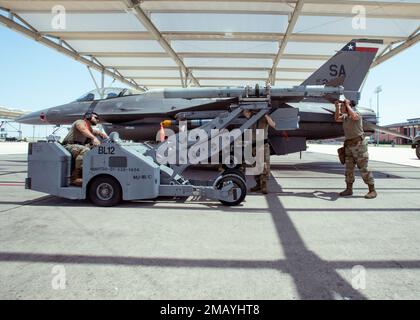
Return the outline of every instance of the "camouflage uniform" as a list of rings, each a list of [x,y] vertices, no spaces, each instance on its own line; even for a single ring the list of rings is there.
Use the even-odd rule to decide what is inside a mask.
[[[369,171],[368,166],[369,155],[368,150],[368,145],[364,135],[362,115],[356,111],[356,113],[359,117],[359,120],[353,120],[347,115],[344,116],[343,121],[343,128],[345,136],[344,149],[345,147],[345,180],[347,184],[347,189],[339,195],[352,195],[352,186],[355,180],[354,171],[356,164],[360,171],[363,181],[368,185],[370,190],[374,191],[374,180],[372,172]]]
[[[360,172],[363,180],[366,184],[370,185],[374,185],[374,180],[372,172],[369,171],[368,166],[369,155],[367,141],[363,138],[357,138],[352,140],[346,140],[344,146],[345,144],[345,179],[346,183],[354,183],[355,179],[354,172],[355,166],[356,164]]]
[[[84,136],[76,127],[80,122],[84,122],[86,120],[76,120],[73,124],[70,130],[65,138],[64,138],[62,143],[65,149],[69,151],[75,161],[75,167],[72,173],[72,179],[78,178],[82,178],[83,161],[83,157],[90,149],[89,145],[90,139]],[[87,126],[92,133],[93,131],[90,123],[86,122]]]
[[[74,174],[78,177],[82,177],[83,162],[83,158],[84,156],[90,149],[88,146],[76,144],[67,144],[63,147],[68,151],[69,151],[73,159],[75,159],[75,169],[74,167],[75,172]]]
[[[262,190],[265,194],[267,191],[267,184],[269,179],[270,173],[270,146],[268,142],[268,123],[265,117],[262,117],[253,127],[253,129],[260,129],[264,130],[264,159],[263,170],[261,174],[253,176],[256,182],[256,187],[252,188],[251,191],[258,190]],[[253,148],[253,155],[256,156],[256,145]],[[254,130],[253,139],[256,139],[256,132]],[[258,156],[257,159],[258,162]]]
[[[265,143],[264,146],[264,161],[263,170],[261,174],[259,175],[255,175],[254,178],[256,182],[256,184],[261,186],[266,185],[269,179],[270,173],[270,147],[269,143]],[[256,148],[254,148],[254,157],[256,154]]]

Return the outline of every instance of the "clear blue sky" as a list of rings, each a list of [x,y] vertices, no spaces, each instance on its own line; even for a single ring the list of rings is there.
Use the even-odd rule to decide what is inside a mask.
[[[0,68],[2,76],[0,82],[0,105],[12,108],[31,110],[37,110],[65,103],[73,100],[89,90],[94,89],[94,85],[85,66],[59,53],[0,25]],[[420,103],[418,98],[420,90],[420,45],[418,44],[395,57],[372,69],[365,84],[362,94],[361,105],[369,107],[372,99],[372,107],[376,112],[376,96],[373,92],[378,85],[382,86],[383,91],[380,96],[381,125],[404,121],[408,118],[420,117]],[[107,78],[104,84],[109,85],[112,79]],[[114,86],[122,86],[119,82]]]

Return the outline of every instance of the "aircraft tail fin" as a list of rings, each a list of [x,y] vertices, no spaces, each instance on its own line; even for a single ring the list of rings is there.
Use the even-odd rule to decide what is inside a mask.
[[[378,51],[383,42],[382,40],[357,39],[353,39],[330,59],[317,70],[306,80],[301,85],[331,85],[335,86],[342,85],[345,90],[345,96],[350,99],[359,100],[359,97],[354,96],[360,89],[364,80],[366,77]]]

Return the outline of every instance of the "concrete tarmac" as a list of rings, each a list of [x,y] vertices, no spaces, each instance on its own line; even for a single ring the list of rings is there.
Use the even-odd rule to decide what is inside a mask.
[[[249,194],[241,206],[231,208],[214,201],[190,198],[186,201],[167,199],[152,201],[126,202],[115,208],[98,208],[85,201],[71,201],[24,189],[23,182],[26,175],[26,155],[0,155],[0,299],[284,299],[420,299],[420,168],[379,162],[370,162],[379,195],[377,199],[367,200],[362,197],[368,191],[358,174],[355,186],[355,196],[341,199],[338,194],[344,187],[344,169],[333,155],[305,152],[300,160],[298,154],[272,158],[272,172],[268,195]],[[215,172],[207,170],[190,170],[189,175],[205,177],[215,176]],[[247,180],[252,187],[252,177]]]

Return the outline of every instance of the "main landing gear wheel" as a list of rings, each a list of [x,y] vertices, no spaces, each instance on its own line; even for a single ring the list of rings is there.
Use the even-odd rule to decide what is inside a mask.
[[[122,193],[120,184],[113,177],[107,176],[99,176],[93,180],[89,187],[89,197],[91,201],[96,205],[104,207],[109,207],[114,206],[121,202],[122,198]]]
[[[228,185],[233,183],[233,188],[229,192],[229,198],[222,200],[218,200],[223,204],[227,206],[234,206],[238,205],[245,199],[247,190],[245,181],[242,177],[236,174],[223,174],[221,179],[216,182],[215,188],[219,190]]]
[[[418,146],[417,144],[416,150],[416,154],[419,160],[420,158],[420,143]]]

